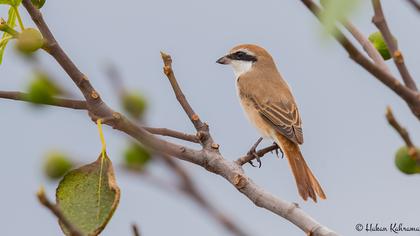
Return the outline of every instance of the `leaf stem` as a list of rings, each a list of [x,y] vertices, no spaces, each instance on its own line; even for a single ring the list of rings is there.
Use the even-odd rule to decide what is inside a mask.
[[[103,132],[102,125],[102,120],[100,119],[97,120],[97,125],[100,138],[102,146],[102,151],[101,149],[103,156],[105,156],[106,144]]]
[[[18,9],[16,6],[13,6],[13,8],[16,13],[20,28],[22,29],[20,30],[24,30],[25,28],[23,24],[23,22]]]
[[[100,119],[97,120],[97,125],[100,138],[102,146],[101,151],[101,161],[99,177],[98,186],[98,205],[97,220],[99,220],[101,207],[100,209],[101,203],[101,190],[102,180],[103,166],[103,162],[106,157],[106,144],[103,132],[102,125],[102,120]]]
[[[8,25],[6,21],[5,20],[1,18],[0,21],[0,31],[2,31],[9,34],[15,38],[16,37],[19,35],[19,32],[18,32]]]

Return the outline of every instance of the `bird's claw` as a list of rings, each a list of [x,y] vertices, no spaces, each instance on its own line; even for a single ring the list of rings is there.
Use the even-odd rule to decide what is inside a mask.
[[[280,147],[274,142],[273,143],[273,144],[277,145],[278,148],[274,150],[275,152],[275,156],[276,154],[277,158],[281,158],[279,156],[279,151],[281,153],[281,157],[283,160],[284,156],[284,153]]]
[[[257,161],[259,165],[258,166],[260,169],[262,165],[262,163],[259,156],[256,151],[255,149],[253,150],[251,150],[246,154],[249,155],[255,156],[254,157]],[[257,167],[252,161],[251,159],[250,161],[248,161],[249,164],[254,167]]]
[[[261,136],[257,141],[251,148],[248,152],[247,155],[251,155],[256,159],[259,164],[259,168],[261,168],[262,164],[262,163],[259,156],[256,151],[256,149],[259,144],[263,139]],[[256,167],[253,163],[252,160],[248,161],[249,164],[251,164],[251,166]]]

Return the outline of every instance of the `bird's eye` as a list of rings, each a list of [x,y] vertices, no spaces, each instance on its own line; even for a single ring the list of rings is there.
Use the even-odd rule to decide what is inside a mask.
[[[243,59],[246,55],[247,54],[241,51],[239,51],[235,53],[235,55],[237,58],[238,59]]]

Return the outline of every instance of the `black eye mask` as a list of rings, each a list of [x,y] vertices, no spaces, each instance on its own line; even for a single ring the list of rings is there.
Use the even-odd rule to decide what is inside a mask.
[[[249,61],[253,62],[257,61],[257,58],[254,56],[246,53],[242,51],[238,51],[234,53],[228,55],[227,58],[234,60],[245,61]]]

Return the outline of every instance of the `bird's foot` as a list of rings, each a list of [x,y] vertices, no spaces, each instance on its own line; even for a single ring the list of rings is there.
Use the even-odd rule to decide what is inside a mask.
[[[273,145],[274,143],[277,147],[278,148],[274,150],[277,157],[277,158],[281,158],[279,156],[279,151],[281,153],[281,157],[283,160],[284,156],[284,153],[280,147],[279,147],[277,143],[273,142]]]
[[[262,163],[259,156],[256,151],[256,149],[260,143],[263,139],[264,138],[260,137],[247,153],[247,155],[252,155],[256,159],[259,164],[259,168],[261,167]],[[252,165],[254,167],[256,167],[253,163],[252,160],[248,161],[248,163]]]

